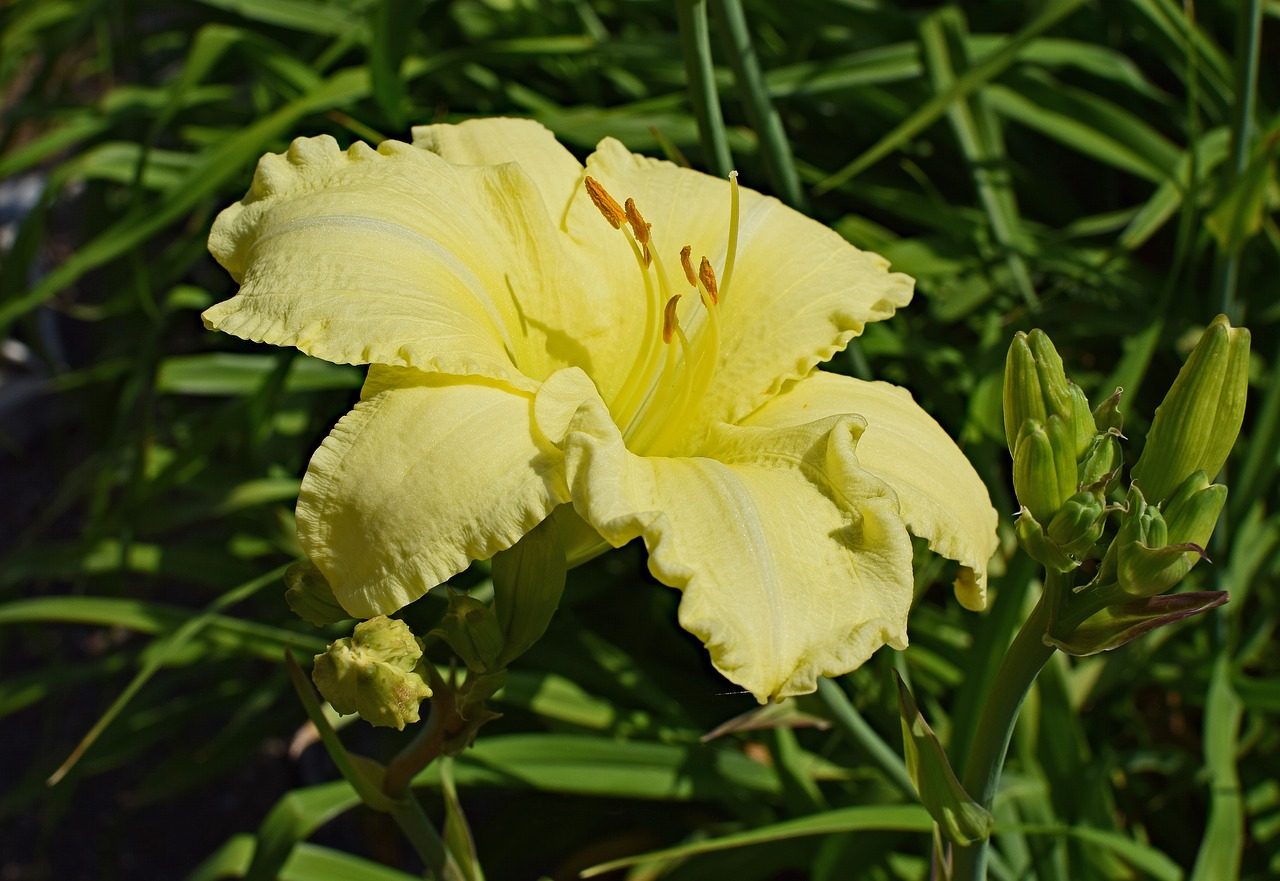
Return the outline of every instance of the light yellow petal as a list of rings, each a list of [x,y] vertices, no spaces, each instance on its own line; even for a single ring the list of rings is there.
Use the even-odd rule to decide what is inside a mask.
[[[374,366],[356,408],[342,419],[314,455],[300,489],[297,522],[301,546],[330,583],[339,602],[354,616],[364,618],[395,611],[468,566],[512,545],[567,498],[562,455],[531,428],[533,396],[497,382],[424,373],[410,369]]]
[[[375,363],[498,378],[533,391],[539,379],[568,364],[581,365],[575,341],[558,332],[562,299],[573,299],[577,257],[563,252],[563,237],[546,210],[535,182],[514,164],[492,167],[455,166],[427,150],[388,140],[374,150],[359,142],[345,152],[328,136],[295,141],[286,153],[263,157],[247,197],[218,216],[209,239],[212,253],[242,286],[239,295],[206,311],[205,325],[249,339],[294,347],[334,362]],[[588,312],[581,323],[588,333],[593,319]]]
[[[414,145],[434,152],[453,163],[468,165],[499,165],[513,162],[536,184],[549,215],[562,234],[565,250],[575,257],[573,284],[540,303],[538,314],[527,323],[530,329],[561,341],[571,340],[577,357],[561,359],[548,367],[578,366],[587,372],[606,399],[611,400],[646,345],[647,304],[640,269],[623,233],[609,225],[587,199],[588,215],[581,215],[582,205],[575,208],[575,228],[569,229],[569,208],[585,198],[583,165],[540,124],[528,119],[474,119],[455,125],[433,125],[413,128]],[[655,323],[648,332],[656,338],[661,326]]]
[[[720,311],[721,343],[716,376],[699,414],[704,426],[716,421],[735,423],[778,391],[786,380],[800,377],[839,351],[870,322],[886,318],[910,301],[913,283],[909,276],[888,272],[887,260],[856,248],[833,231],[774,200],[743,186],[740,191],[740,227],[734,270],[722,292]],[[730,224],[730,182],[631,153],[618,142],[607,138],[587,160],[587,170],[619,201],[631,197],[652,228],[653,246],[667,265],[675,292],[690,292],[680,267],[679,252],[685,244],[691,245],[694,267],[704,254],[723,283]],[[625,242],[620,242],[582,192],[570,207],[567,230],[599,260],[631,269]],[[692,337],[707,319],[696,297],[685,297],[680,306],[680,323]],[[632,272],[618,271],[606,281],[625,288],[639,301]],[[629,296],[621,290],[614,299]]]
[[[962,452],[930,415],[920,408],[905,389],[883,382],[867,382],[819,371],[794,384],[744,421],[744,425],[781,428],[841,414],[857,414],[867,421],[855,453],[862,466],[890,485],[900,500],[902,516],[912,533],[927,540],[931,549],[963,566],[955,585],[957,598],[967,609],[985,608],[987,564],[997,548],[997,517],[984,484]]]
[[[439,124],[413,127],[413,146],[432,151],[452,163],[466,165],[498,165],[513,161],[534,181],[543,197],[548,214],[559,226],[570,200],[583,179],[583,165],[544,127],[534,120],[511,118],[487,118],[468,120],[456,125]]]
[[[681,625],[704,641],[718,670],[763,700],[813,692],[818,675],[839,675],[858,666],[883,644],[905,648],[907,615],[912,597],[911,545],[890,488],[860,468],[852,451],[859,429],[856,420],[833,418],[804,428],[776,430],[723,427],[713,434],[714,458],[644,458],[628,452],[599,399],[583,395],[585,377],[573,370],[553,376],[539,391],[535,411],[539,427],[566,452],[567,474],[576,511],[615,547],[642,536],[649,551],[649,569],[658,580],[683,592],[679,613]]]

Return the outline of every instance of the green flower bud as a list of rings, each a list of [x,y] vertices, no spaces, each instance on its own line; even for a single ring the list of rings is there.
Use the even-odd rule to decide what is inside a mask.
[[[1105,525],[1106,505],[1104,500],[1095,493],[1079,492],[1068,499],[1050,522],[1045,531],[1049,540],[1069,556],[1076,559],[1082,558],[1100,539]]]
[[[1208,543],[1227,499],[1227,486],[1210,484],[1206,472],[1197,472],[1186,479],[1170,498],[1162,504],[1162,511],[1168,530],[1168,539],[1171,544],[1192,544],[1204,549]]]
[[[353,618],[338,602],[328,581],[312,563],[305,561],[293,564],[286,571],[284,577],[287,587],[285,598],[292,611],[300,617],[317,627],[321,627]]]
[[[1190,477],[1179,491],[1176,505],[1170,511],[1176,531],[1171,529],[1169,521],[1156,506],[1147,504],[1138,485],[1132,484],[1128,498],[1129,509],[1123,516],[1116,542],[1116,576],[1121,589],[1133,596],[1148,597],[1164,593],[1180,582],[1199,558],[1205,556],[1203,543],[1207,542],[1225,499],[1225,488],[1210,488],[1202,473]]]
[[[1122,438],[1123,418],[1119,407],[1124,389],[1118,387],[1113,394],[1100,404],[1092,413],[1097,433],[1113,433]]]
[[[315,656],[313,679],[320,692],[338,713],[345,715],[356,713],[372,725],[402,729],[406,723],[419,721],[419,703],[433,692],[414,670],[423,653],[422,646],[404,622],[380,616],[356,625],[351,637],[336,640],[322,653]]]
[[[1071,405],[1068,416],[1073,427],[1073,432],[1075,443],[1074,456],[1077,461],[1084,456],[1097,433],[1095,422],[1085,394],[1082,389],[1073,382],[1068,380],[1068,388]]]
[[[1114,433],[1094,434],[1079,464],[1077,473],[1079,486],[1085,490],[1105,493],[1110,491],[1118,480],[1123,462],[1123,452],[1119,442],[1119,436]]]
[[[1073,426],[1058,416],[1051,416],[1046,425],[1030,419],[1025,423],[1015,445],[1013,474],[1015,491],[1020,502],[1039,522],[1048,522],[1065,501],[1077,491],[1077,472]]]
[[[1073,558],[1049,539],[1045,530],[1025,506],[1015,522],[1015,531],[1020,544],[1033,559],[1045,566],[1060,572],[1068,572],[1080,566],[1080,561]]]
[[[449,609],[432,635],[442,637],[463,661],[469,670],[480,672],[498,669],[498,659],[504,647],[504,639],[498,619],[492,608],[475,598],[450,591],[449,596]]]
[[[1036,329],[1027,334],[1017,333],[1007,354],[1003,397],[1005,433],[1011,455],[1016,455],[1016,441],[1027,419],[1045,424],[1050,416],[1056,415],[1066,418],[1073,418],[1074,404],[1061,359],[1049,338],[1043,331]]]
[[[1078,567],[1085,556],[1101,537],[1105,526],[1107,508],[1104,500],[1096,493],[1080,492],[1067,499],[1054,516],[1047,527],[1043,527],[1027,509],[1023,508],[1015,525],[1015,530],[1021,544],[1033,559],[1060,572],[1068,572]]]
[[[1246,399],[1250,336],[1248,329],[1231,327],[1226,317],[1220,314],[1203,334],[1156,413],[1142,454],[1132,472],[1133,479],[1142,486],[1147,497],[1157,501],[1167,498],[1189,476],[1200,470],[1213,477],[1221,470],[1240,430]]]

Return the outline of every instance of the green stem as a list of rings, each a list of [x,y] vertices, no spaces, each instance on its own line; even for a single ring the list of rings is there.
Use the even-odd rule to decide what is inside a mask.
[[[910,800],[917,799],[915,788],[901,756],[897,751],[888,745],[855,708],[842,688],[832,680],[821,678],[818,682],[818,696],[824,701],[836,724],[849,739],[861,746],[894,786]]]
[[[388,762],[383,780],[383,792],[392,799],[403,799],[409,795],[412,779],[422,770],[442,754],[447,726],[441,721],[454,719],[456,706],[454,693],[431,664],[425,664],[431,688],[434,694],[429,719],[412,741]]]
[[[1044,594],[1014,639],[997,672],[978,724],[964,774],[963,785],[970,795],[987,810],[991,809],[1003,765],[1019,711],[1033,682],[1054,651],[1043,642],[1054,600],[1063,590],[1070,590],[1070,576],[1047,571]],[[984,840],[972,846],[956,847],[953,881],[985,881],[988,841]]]
[[[725,31],[729,65],[733,70],[738,92],[749,122],[760,137],[761,154],[775,192],[785,203],[798,210],[805,210],[805,199],[790,147],[781,119],[770,98],[752,41],[741,0],[718,0],[713,10]]]
[[[697,122],[705,163],[714,174],[725,178],[733,168],[727,142],[711,56],[706,0],[676,0],[680,36],[692,109]]]
[[[1239,22],[1237,38],[1237,91],[1232,131],[1231,156],[1231,179],[1237,178],[1247,166],[1252,139],[1253,119],[1256,102],[1259,67],[1262,0],[1249,0]],[[1243,321],[1244,304],[1238,300],[1239,252],[1220,255],[1215,281],[1218,310],[1228,315],[1234,325]]]
[[[390,813],[427,868],[429,877],[435,879],[444,879],[450,876],[449,868],[450,860],[443,841],[434,826],[416,798],[410,793],[406,798],[393,804]]]

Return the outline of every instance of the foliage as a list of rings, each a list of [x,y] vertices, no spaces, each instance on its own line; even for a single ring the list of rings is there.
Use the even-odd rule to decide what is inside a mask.
[[[1123,385],[1126,433],[1140,438],[1198,332],[1220,311],[1253,331],[1252,387],[1244,432],[1227,467],[1231,494],[1219,529],[1186,589],[1229,590],[1230,604],[1097,657],[1052,659],[1021,718],[996,810],[993,878],[1264,878],[1280,873],[1280,663],[1274,635],[1280,616],[1280,522],[1275,481],[1280,429],[1276,219],[1280,81],[1257,57],[1280,23],[1276,3],[1151,0],[892,4],[878,0],[716,0],[702,41],[699,2],[644,0],[202,0],[156,6],[129,0],[14,0],[0,7],[0,215],[5,227],[0,275],[0,476],[10,516],[0,536],[0,707],[5,786],[0,787],[0,867],[17,877],[390,878],[421,870],[385,815],[365,811],[315,743],[281,657],[311,655],[345,631],[301,622],[282,600],[281,568],[298,558],[291,511],[306,458],[355,398],[362,372],[205,333],[197,314],[233,290],[203,241],[215,213],[243,195],[257,157],[301,134],[331,133],[342,142],[406,136],[409,125],[497,114],[534,116],[584,155],[604,135],[714,172],[728,154],[747,184],[796,204],[918,279],[917,302],[836,358],[833,369],[904,384],[966,448],[1001,511],[1014,513],[1000,407],[1004,355],[1014,331],[1045,327],[1094,405]],[[922,557],[909,651],[886,652],[816,695],[762,710],[718,679],[674,618],[675,594],[650,582],[633,547],[573,571],[548,634],[513,666],[477,745],[415,781],[438,826],[456,789],[489,878],[568,877],[595,864],[662,849],[625,878],[923,878],[932,841],[901,762],[894,668],[958,763],[997,663],[1040,589],[1008,523],[988,613],[965,613],[942,588],[950,574]],[[352,725],[340,735],[360,751],[386,760],[410,735]],[[420,635],[440,623],[448,602],[436,591],[403,614]],[[494,588],[483,563],[450,583],[484,599]],[[702,735],[749,713],[709,743]]]

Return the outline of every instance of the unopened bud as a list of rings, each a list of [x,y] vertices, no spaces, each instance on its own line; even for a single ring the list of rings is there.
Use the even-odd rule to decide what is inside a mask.
[[[1041,369],[1031,345],[1033,337],[1037,340],[1037,348],[1044,348],[1039,338],[1047,339],[1042,332],[1034,329],[1030,335],[1020,332],[1014,336],[1007,355],[1003,391],[1003,415],[1007,444],[1011,455],[1016,456],[1016,443],[1025,423],[1030,419],[1043,425],[1053,411],[1046,403],[1046,396],[1041,377]],[[1065,400],[1065,374],[1061,383]],[[1056,363],[1061,372],[1061,360],[1056,358]],[[1052,362],[1046,372],[1052,374]],[[1054,350],[1051,362],[1057,357]]]
[[[338,602],[328,581],[312,563],[305,561],[291,565],[285,572],[284,578],[287,588],[285,595],[286,602],[294,613],[315,626],[321,627],[353,618]]]
[[[1194,489],[1180,502],[1177,517],[1178,534],[1171,533],[1167,520],[1156,506],[1147,504],[1137,484],[1131,486],[1128,498],[1129,509],[1123,516],[1116,541],[1116,579],[1123,590],[1133,596],[1148,597],[1164,593],[1180,582],[1198,559],[1205,556],[1202,543],[1207,541],[1226,495],[1204,489],[1202,497]],[[1206,516],[1216,503],[1207,531],[1204,526]],[[1201,543],[1190,538],[1201,538]]]
[[[1227,486],[1209,483],[1206,472],[1197,472],[1186,479],[1168,500],[1162,504],[1162,511],[1168,530],[1168,539],[1171,544],[1191,543],[1202,548],[1207,546],[1227,498]]]
[[[1060,418],[1052,417],[1047,425],[1028,419],[1019,435],[1015,446],[1013,474],[1015,490],[1020,503],[1029,510],[1038,521],[1047,522],[1067,498],[1074,494],[1076,487],[1074,458],[1069,451],[1073,445],[1067,428]],[[1069,476],[1058,460],[1064,456],[1070,458],[1072,467]]]
[[[1099,432],[1115,433],[1122,438],[1123,416],[1120,410],[1120,405],[1123,392],[1123,388],[1117,387],[1114,393],[1092,411],[1096,429]]]
[[[1106,503],[1097,493],[1079,492],[1068,499],[1050,522],[1046,530],[1048,539],[1073,559],[1081,559],[1101,537],[1105,523]]]
[[[1231,327],[1226,317],[1220,314],[1203,334],[1156,413],[1142,454],[1131,474],[1148,498],[1157,501],[1167,498],[1194,472],[1203,471],[1211,478],[1220,471],[1238,435],[1243,418],[1247,388],[1250,335],[1248,329]]]
[[[1015,532],[1022,547],[1033,559],[1045,566],[1059,572],[1069,572],[1080,566],[1080,561],[1069,555],[1049,539],[1044,529],[1027,508],[1023,507],[1018,518],[1015,522]]]
[[[1038,562],[1059,572],[1068,572],[1077,568],[1102,535],[1105,525],[1107,508],[1104,500],[1097,493],[1079,492],[1067,499],[1053,516],[1047,526],[1042,526],[1025,506],[1015,524],[1015,531],[1023,548]]]
[[[443,638],[469,669],[476,672],[494,671],[498,668],[498,659],[504,647],[504,639],[497,616],[491,607],[471,596],[449,592],[449,608],[432,634]]]
[[[315,656],[313,679],[321,693],[337,712],[344,715],[356,713],[372,725],[402,729],[406,723],[419,721],[419,703],[433,693],[414,669],[422,655],[422,646],[406,624],[399,620],[380,616],[356,625],[351,637],[336,640],[322,653]]]
[[[1123,452],[1119,442],[1119,436],[1113,433],[1095,434],[1079,463],[1078,470],[1078,483],[1083,490],[1105,493],[1110,491],[1118,480],[1123,462]]]
[[[1074,455],[1077,460],[1083,456],[1097,433],[1093,415],[1089,405],[1087,397],[1081,388],[1069,379],[1067,383],[1071,405],[1068,413],[1063,416],[1069,420],[1073,428],[1073,435],[1075,442]]]

